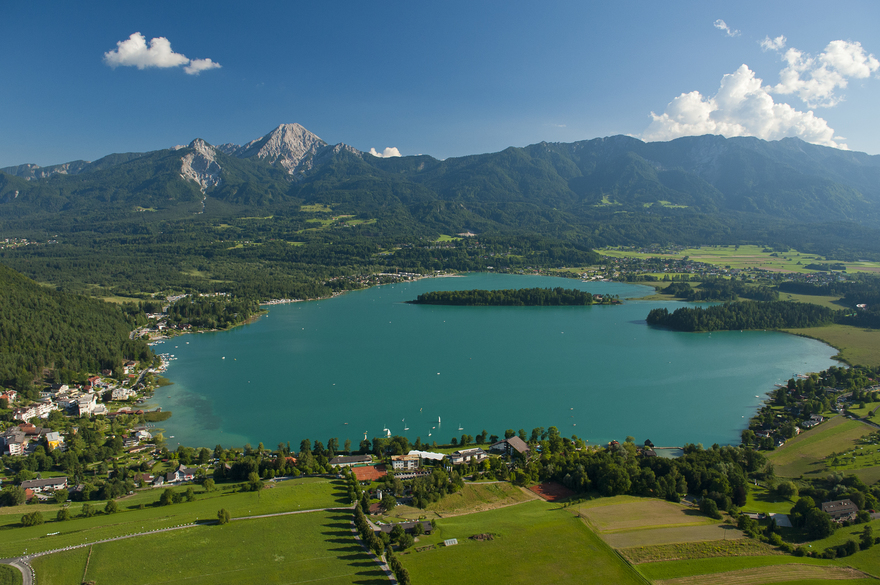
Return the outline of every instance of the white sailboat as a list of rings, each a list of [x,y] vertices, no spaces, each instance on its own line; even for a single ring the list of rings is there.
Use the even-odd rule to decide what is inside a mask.
[[[461,424],[460,422],[458,430],[461,431],[463,430],[463,426],[462,428]]]
[[[408,431],[409,429],[410,428],[405,425],[405,419],[406,418],[402,419],[402,421],[404,424],[404,431]]]

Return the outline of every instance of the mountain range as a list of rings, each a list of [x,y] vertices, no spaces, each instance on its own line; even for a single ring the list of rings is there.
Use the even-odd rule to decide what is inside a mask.
[[[45,167],[25,165],[0,169],[0,226],[95,214],[120,220],[149,216],[166,220],[204,213],[214,217],[264,210],[280,213],[308,204],[330,205],[336,213],[376,219],[382,225],[441,233],[522,229],[562,235],[570,229],[597,240],[631,239],[628,226],[653,226],[645,237],[675,237],[678,232],[707,229],[707,236],[761,225],[763,230],[790,229],[796,224],[834,224],[864,237],[880,227],[880,157],[809,144],[793,137],[771,142],[749,137],[729,138],[711,135],[648,143],[622,135],[570,143],[541,143],[499,152],[439,160],[427,155],[380,158],[341,143],[332,146],[298,124],[284,124],[245,145],[211,145],[197,138],[188,145],[143,153],[112,154],[93,162],[77,161]]]

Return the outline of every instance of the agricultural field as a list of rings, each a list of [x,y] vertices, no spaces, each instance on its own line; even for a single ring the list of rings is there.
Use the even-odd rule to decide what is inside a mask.
[[[786,555],[723,557],[645,563],[638,566],[638,570],[647,578],[657,584],[686,583],[715,585],[719,583],[732,583],[746,585],[770,583],[806,583],[815,580],[820,583],[827,579],[860,579],[848,582],[854,584],[868,581],[868,576],[860,573],[854,573],[839,562]]]
[[[352,536],[349,512],[315,512],[233,522],[224,526],[211,525],[100,544],[87,548],[37,558],[32,563],[41,583],[68,583],[93,582],[97,584],[185,583],[194,585],[232,583],[301,583],[321,577],[321,582],[333,585],[355,583],[388,583],[386,575]]]
[[[482,585],[486,583],[535,583],[574,584],[591,583],[640,584],[644,582],[640,576],[569,510],[538,500],[501,509],[437,520],[437,530],[429,537],[420,537],[415,549],[399,556],[413,583],[430,583],[434,585]],[[480,534],[492,534],[492,540],[473,540],[469,537]],[[458,545],[445,547],[443,540],[457,538]]]
[[[306,213],[328,213],[332,212],[332,207],[323,204],[317,203],[318,204],[300,205],[300,211]]]
[[[686,256],[692,260],[732,269],[745,269],[756,268],[776,272],[791,272],[806,273],[815,272],[805,267],[812,263],[827,263],[823,257],[810,254],[802,254],[794,249],[784,252],[773,252],[761,246],[744,245],[742,246],[707,246],[696,248],[689,248],[669,254],[653,253],[643,253],[626,250],[610,249],[597,249],[600,254],[611,257],[658,258],[682,259]],[[880,262],[844,262],[848,271],[880,272]]]
[[[675,560],[726,557],[779,555],[783,553],[766,544],[754,539],[746,538],[731,540],[704,541],[625,548],[618,551],[632,564]]]
[[[138,533],[214,519],[220,507],[227,509],[234,517],[323,508],[348,506],[347,494],[341,482],[320,478],[306,478],[276,483],[276,487],[255,492],[232,492],[221,488],[208,493],[196,487],[196,501],[165,506],[153,506],[163,492],[162,488],[139,492],[129,500],[117,499],[119,512],[111,515],[100,513],[88,518],[80,516],[82,503],[70,504],[71,520],[59,522],[54,519],[61,506],[56,504],[26,505],[0,508],[0,558],[19,556],[26,550],[30,553],[93,542],[122,535]],[[21,515],[34,511],[41,511],[47,523],[31,527],[20,527]],[[88,502],[93,508],[101,512],[105,506],[100,502]],[[182,493],[186,488],[176,488]]]
[[[579,515],[583,516],[596,531],[603,534],[639,530],[686,526],[701,526],[718,524],[716,521],[701,514],[695,508],[654,498],[642,498],[631,496],[615,496],[617,497],[595,499],[572,507]]]
[[[836,311],[847,307],[840,303],[840,296],[807,295],[790,293],[779,291],[779,300],[784,301],[791,301],[814,304]]]
[[[866,424],[840,416],[836,416],[816,427],[804,432],[790,440],[782,447],[767,454],[768,460],[774,464],[776,475],[781,477],[796,478],[806,474],[819,474],[832,471],[827,465],[826,460],[830,454],[851,451],[861,438],[872,433],[874,429]]]
[[[839,324],[834,324],[822,327],[795,329],[783,329],[782,331],[819,340],[831,345],[839,351],[837,358],[851,364],[856,364],[874,367],[880,366],[880,330],[875,330]]]

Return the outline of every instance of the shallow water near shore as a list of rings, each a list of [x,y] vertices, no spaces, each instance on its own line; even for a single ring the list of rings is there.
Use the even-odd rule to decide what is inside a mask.
[[[155,349],[176,355],[165,375],[175,384],[158,390],[152,402],[175,414],[162,424],[169,449],[179,445],[232,447],[263,442],[268,449],[288,440],[296,450],[300,440],[350,439],[355,448],[365,436],[405,435],[412,441],[448,443],[452,437],[482,432],[503,436],[505,429],[557,426],[564,436],[577,435],[595,445],[632,435],[640,443],[649,438],[656,446],[681,446],[686,443],[734,444],[768,391],[794,375],[829,368],[836,349],[818,341],[775,332],[680,333],[648,327],[644,321],[650,309],[663,306],[673,310],[685,304],[671,301],[627,301],[621,306],[559,307],[456,307],[405,304],[419,294],[435,290],[498,289],[544,287],[576,288],[598,294],[638,297],[652,292],[648,288],[620,283],[584,282],[551,277],[475,274],[457,278],[433,278],[348,293],[332,299],[272,306],[268,314],[251,324],[223,332],[174,337]]]

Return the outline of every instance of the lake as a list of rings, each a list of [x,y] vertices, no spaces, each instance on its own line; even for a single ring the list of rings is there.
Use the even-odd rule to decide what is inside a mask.
[[[835,364],[836,349],[817,341],[776,332],[681,333],[648,327],[644,320],[651,309],[663,306],[673,310],[684,303],[630,300],[619,306],[559,307],[460,307],[405,304],[424,291],[561,287],[626,298],[648,295],[652,289],[623,283],[589,282],[549,277],[490,274],[473,274],[454,278],[432,278],[347,293],[332,299],[277,305],[253,323],[229,331],[179,336],[154,348],[177,356],[165,374],[175,384],[158,389],[152,403],[175,413],[163,424],[168,445],[239,447],[263,442],[268,449],[288,440],[296,450],[301,440],[350,439],[355,447],[361,440],[391,433],[443,444],[465,433],[474,436],[485,430],[501,437],[507,429],[557,426],[564,436],[576,435],[595,445],[632,435],[641,443],[647,438],[659,446],[680,446],[685,443],[734,444],[768,391],[796,374],[823,370]]]

